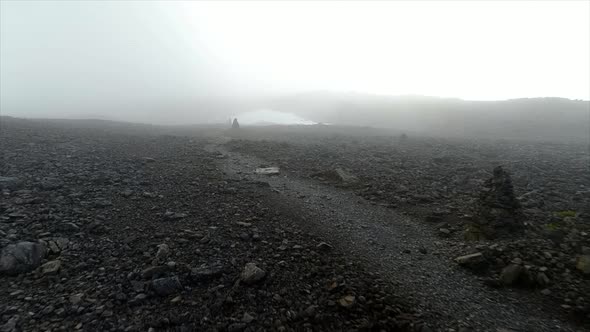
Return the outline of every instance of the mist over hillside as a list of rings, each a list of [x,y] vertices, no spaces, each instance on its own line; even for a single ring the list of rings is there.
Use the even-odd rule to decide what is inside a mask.
[[[270,103],[271,107],[280,111],[291,112],[314,121],[342,125],[359,125],[413,131],[438,136],[478,137],[547,140],[588,140],[590,128],[590,101],[573,100],[562,98],[528,98],[499,101],[468,101],[459,99],[418,96],[387,96],[356,93],[312,92],[274,99]]]

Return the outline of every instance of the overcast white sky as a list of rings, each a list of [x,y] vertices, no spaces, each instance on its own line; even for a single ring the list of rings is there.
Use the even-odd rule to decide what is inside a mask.
[[[382,94],[416,94],[479,100],[493,100],[526,97],[552,96],[590,100],[590,1],[495,1],[338,2],[285,1],[281,2],[182,2],[132,1],[126,2],[38,1],[2,1],[0,11],[0,63],[1,105],[3,114],[36,108],[82,107],[102,104],[141,105],[199,97],[259,95],[317,90],[352,91]]]

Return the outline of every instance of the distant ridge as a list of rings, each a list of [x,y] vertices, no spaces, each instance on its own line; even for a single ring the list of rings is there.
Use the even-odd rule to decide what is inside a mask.
[[[324,122],[342,125],[360,125],[416,131],[435,136],[478,137],[515,139],[583,141],[590,141],[590,101],[576,100],[555,97],[523,98],[498,101],[472,101],[455,98],[444,98],[414,95],[394,96],[318,91],[272,99],[270,105],[273,109],[290,112],[317,122]]]

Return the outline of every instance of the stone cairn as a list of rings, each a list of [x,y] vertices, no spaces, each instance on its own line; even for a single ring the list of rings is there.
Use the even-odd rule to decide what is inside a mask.
[[[493,176],[484,183],[484,187],[480,195],[476,216],[473,221],[469,226],[466,235],[467,239],[476,240],[520,235],[524,232],[523,216],[520,205],[514,194],[512,181],[509,174],[500,166],[493,169]]]

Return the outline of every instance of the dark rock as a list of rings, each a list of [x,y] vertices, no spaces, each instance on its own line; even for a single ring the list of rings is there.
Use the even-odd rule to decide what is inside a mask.
[[[223,269],[220,267],[202,267],[196,268],[191,270],[190,277],[192,281],[197,282],[205,282],[213,280],[218,278],[223,275]]]
[[[503,269],[500,275],[500,281],[505,285],[512,285],[516,283],[519,279],[523,273],[524,269],[521,265],[514,264],[510,264]]]
[[[15,275],[21,273],[30,271],[38,267],[47,252],[46,246],[40,243],[26,242],[18,242],[20,243],[7,245],[2,251],[0,255],[0,274]]]
[[[245,323],[234,323],[228,326],[228,332],[239,332],[244,330],[247,326],[247,324]]]
[[[41,180],[38,185],[43,190],[49,191],[58,189],[62,187],[63,187],[63,182],[56,178],[54,178],[46,177]]]
[[[59,271],[61,267],[61,261],[59,260],[55,260],[47,262],[41,266],[41,271],[43,275],[50,275],[57,274]]]
[[[449,237],[451,233],[451,231],[449,229],[445,228],[439,228],[439,235],[442,237]]]
[[[157,294],[161,296],[165,296],[173,294],[178,292],[182,290],[182,286],[178,277],[174,276],[175,277],[170,277],[155,279],[152,282],[152,288]]]
[[[246,284],[253,284],[260,281],[265,278],[266,274],[266,272],[258,267],[253,263],[247,263],[245,266],[243,271],[241,275],[241,280]]]
[[[18,189],[23,186],[23,181],[16,177],[8,177],[0,176],[0,190],[5,189],[14,190]]]
[[[590,255],[583,255],[579,257],[576,264],[576,268],[580,271],[585,274],[590,274]]]
[[[20,320],[20,316],[19,315],[15,315],[8,319],[5,324],[1,326],[1,330],[0,331],[5,332],[15,332],[19,330],[18,328],[18,324]]]
[[[164,266],[151,266],[147,268],[142,271],[141,276],[144,279],[151,279],[155,277],[160,276],[164,274],[170,270],[171,269],[167,266],[163,265]]]
[[[484,256],[482,253],[478,252],[479,253],[475,253],[462,256],[458,257],[454,259],[456,263],[462,266],[472,269],[480,269],[486,266],[487,265],[487,261],[486,261]]]
[[[155,257],[152,262],[152,265],[156,266],[162,263],[167,259],[170,254],[170,249],[168,245],[164,243],[159,245],[158,244],[158,249]]]

